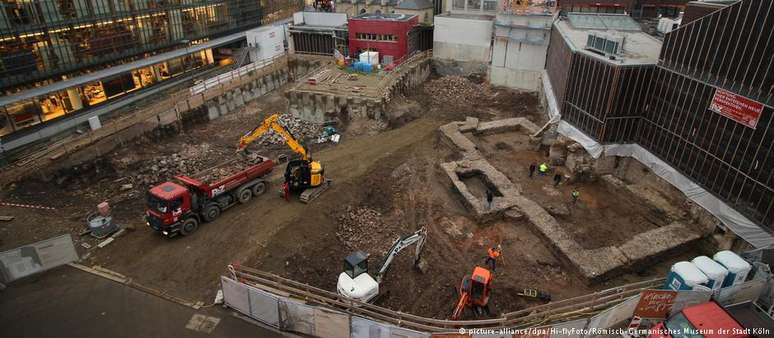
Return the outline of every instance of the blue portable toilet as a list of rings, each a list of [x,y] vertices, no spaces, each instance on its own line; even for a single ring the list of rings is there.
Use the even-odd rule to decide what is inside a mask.
[[[372,69],[372,65],[367,63],[363,63],[362,66],[362,68],[363,72],[367,73],[371,73]]]
[[[724,280],[722,287],[726,287],[736,285],[744,282],[752,267],[750,264],[735,253],[731,251],[726,250],[716,253],[713,257],[713,259],[725,267],[728,271],[728,273]]]
[[[693,263],[683,261],[674,264],[670,270],[663,289],[669,289],[677,291],[682,290],[692,290],[699,286],[706,286],[709,280],[707,276],[698,269]]]
[[[729,271],[723,266],[717,262],[710,258],[706,256],[698,256],[692,260],[692,263],[703,273],[707,276],[709,280],[706,286],[710,288],[715,291],[720,289]]]

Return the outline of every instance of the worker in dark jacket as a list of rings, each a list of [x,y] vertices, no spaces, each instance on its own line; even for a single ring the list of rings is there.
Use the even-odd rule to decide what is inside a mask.
[[[537,167],[536,162],[535,164],[534,162],[530,164],[529,169],[529,176],[530,178],[534,176],[533,175]]]
[[[494,196],[492,191],[490,190],[492,189],[487,189],[486,194],[487,205],[487,209],[491,209],[492,205],[493,198]]]

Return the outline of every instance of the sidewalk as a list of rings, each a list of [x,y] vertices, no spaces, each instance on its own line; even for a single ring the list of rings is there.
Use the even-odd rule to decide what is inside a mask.
[[[0,337],[26,338],[63,337],[93,338],[114,337],[118,338],[153,337],[165,338],[172,337],[275,337],[283,335],[276,331],[252,324],[233,315],[233,311],[217,306],[197,310],[174,303],[106,279],[70,267],[65,266],[41,274],[23,279],[0,292]]]

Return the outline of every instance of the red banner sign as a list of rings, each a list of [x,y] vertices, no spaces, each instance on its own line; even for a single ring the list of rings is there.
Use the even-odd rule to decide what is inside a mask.
[[[646,290],[641,293],[640,299],[633,314],[642,318],[664,319],[668,316],[677,295],[677,291],[667,290]]]
[[[722,89],[717,88],[710,105],[710,110],[736,121],[748,127],[755,129],[764,106],[760,103],[747,98]]]

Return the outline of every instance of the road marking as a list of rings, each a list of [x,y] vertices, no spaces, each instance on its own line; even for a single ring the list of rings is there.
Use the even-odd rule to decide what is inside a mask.
[[[185,327],[188,329],[195,331],[207,333],[207,334],[211,333],[220,322],[220,318],[198,314],[194,314],[189,321]]]

